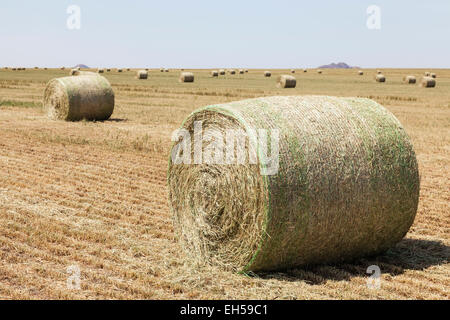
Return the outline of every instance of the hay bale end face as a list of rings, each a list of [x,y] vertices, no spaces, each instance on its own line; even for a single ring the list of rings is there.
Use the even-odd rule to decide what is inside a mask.
[[[303,72],[306,73],[307,73],[307,69],[303,69]]]
[[[136,74],[136,78],[142,80],[144,80],[148,78],[148,71],[144,70],[138,70]]]
[[[243,69],[240,69],[239,72],[239,74],[244,74],[245,73]]]
[[[431,75],[430,72],[426,72],[423,74],[427,77],[429,77]]]
[[[437,77],[435,73],[431,73],[430,75],[432,78],[436,78]]]
[[[296,86],[296,78],[290,75],[282,75],[278,77],[277,83],[277,87],[282,88],[295,88]]]
[[[364,75],[364,72],[361,70],[359,70],[358,73],[360,75]]]
[[[122,73],[123,71],[123,69],[117,69],[118,74],[119,73]]]
[[[428,88],[432,88],[436,86],[436,80],[434,78],[430,77],[423,77],[421,83],[422,87]]]
[[[271,77],[271,72],[269,71],[264,71],[263,75],[264,73],[264,77]]]
[[[206,107],[192,113],[183,123],[182,128],[190,133],[191,145],[185,150],[181,137],[173,146],[168,169],[169,202],[174,216],[175,233],[188,260],[195,263],[215,265],[231,271],[261,271],[280,270],[307,265],[347,261],[355,258],[382,253],[402,239],[414,221],[419,197],[419,176],[417,160],[408,136],[397,119],[386,109],[372,100],[361,98],[345,98],[318,96],[288,96],[259,98]],[[229,131],[243,133],[244,145],[234,153],[234,163],[227,153],[227,135]],[[202,122],[202,132],[209,137],[198,141],[204,151],[199,162],[194,163],[195,149],[194,123]],[[213,133],[225,137],[219,149],[209,150]],[[191,156],[191,163],[173,162],[175,154]],[[205,150],[224,157],[205,163]],[[261,142],[254,132],[265,130],[267,137]],[[269,167],[278,169],[266,175],[261,174]],[[243,163],[238,161],[238,150],[245,156]],[[276,152],[271,161],[267,158],[271,152]],[[268,145],[264,153],[262,143]]]
[[[53,79],[48,83],[44,92],[44,97],[43,104],[48,116],[52,119],[71,121],[88,120],[98,120],[100,121],[109,119],[113,112],[115,99],[113,90],[107,79],[101,76],[88,76],[83,75],[75,77],[66,77]]]
[[[416,82],[416,77],[412,75],[409,75],[404,77],[404,82],[408,84],[415,84]]]
[[[220,69],[219,72],[220,75],[225,75],[225,73],[226,73],[224,69]]]
[[[104,73],[104,69],[101,68],[96,71],[99,73]]]
[[[180,74],[179,81],[180,82],[194,82],[194,74],[190,72],[183,72]]]
[[[317,70],[317,72],[318,74],[322,74],[322,70]]]
[[[229,72],[230,75],[235,75],[236,73],[237,72],[233,69],[229,70]]]
[[[384,75],[382,74],[377,74],[375,78],[376,82],[380,82],[382,83],[386,81],[386,79]]]
[[[212,72],[211,70],[211,76],[214,77],[218,77],[219,76],[219,72],[217,70],[213,70]]]

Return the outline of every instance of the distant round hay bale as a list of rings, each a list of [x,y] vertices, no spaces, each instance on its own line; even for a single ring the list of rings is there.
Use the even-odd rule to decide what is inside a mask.
[[[364,75],[364,72],[361,70],[359,70],[358,73],[360,75]]]
[[[180,82],[194,82],[194,74],[190,72],[183,72],[180,74],[179,81]]]
[[[214,77],[218,77],[219,76],[219,72],[217,70],[213,70],[212,72],[211,70],[211,76]]]
[[[36,70],[40,69],[38,67],[34,67],[35,71]]]
[[[61,67],[60,70],[65,70],[65,67]]]
[[[381,70],[377,70],[377,74],[382,74],[382,71]]]
[[[419,173],[415,153],[406,132],[392,113],[374,101],[362,98],[345,98],[318,96],[292,96],[288,97],[266,97],[201,108],[190,115],[183,123],[182,128],[192,142],[184,150],[181,138],[173,145],[168,167],[169,203],[173,211],[175,233],[188,259],[196,263],[216,265],[231,271],[262,271],[281,270],[307,265],[339,262],[382,253],[402,239],[414,221],[419,200]],[[228,154],[228,132],[244,135],[234,137],[233,153]],[[225,138],[224,143],[217,142],[213,150],[209,149],[213,141],[221,136]],[[179,155],[189,155],[192,162],[177,161]],[[198,131],[198,123],[202,124],[202,133],[194,135],[194,122]],[[204,155],[194,151],[198,140]],[[261,139],[261,130],[266,133],[266,138]],[[238,139],[245,142],[236,148]],[[240,154],[244,155],[243,161],[239,163]]]
[[[130,71],[130,68],[125,69],[128,71]]]
[[[220,69],[219,72],[220,75],[225,75],[225,70],[224,69]]]
[[[412,75],[409,75],[405,76],[403,80],[404,80],[405,83],[410,84],[415,84],[416,82],[416,77]]]
[[[139,79],[147,79],[148,77],[148,71],[144,70],[138,70],[136,74],[136,78]]]
[[[431,88],[435,87],[436,85],[436,80],[434,78],[430,77],[423,77],[421,83],[422,87]]]
[[[79,70],[75,69],[71,69],[69,73],[69,75],[74,76],[72,75],[76,75],[74,74]]]
[[[303,72],[306,73],[307,73],[307,69],[303,69]]]
[[[279,75],[277,82],[277,86],[280,88],[295,88],[296,86],[296,78],[290,75],[281,75],[280,77]]]
[[[245,69],[245,73],[248,73],[248,69]]]
[[[44,70],[47,70],[49,68],[45,67],[44,66]]]
[[[79,67],[74,68],[79,71],[80,70],[82,69]]]
[[[108,68],[107,67],[106,72],[110,72],[111,70],[112,69]]]
[[[234,75],[236,74],[236,71],[234,69],[230,69],[232,70],[229,70],[229,74]]]
[[[164,72],[164,68],[160,68],[160,72]]]
[[[432,78],[436,78],[436,76],[437,78],[436,73],[430,73],[430,75]]]
[[[318,75],[319,74],[322,74],[322,70],[318,69],[320,70],[317,70]]]
[[[376,82],[385,82],[386,80],[385,76],[382,74],[377,74],[375,78]]]
[[[430,72],[426,72],[423,74],[427,77],[429,77],[431,75]]]
[[[264,77],[271,77],[271,72],[269,71],[264,71],[263,75],[264,73]]]
[[[96,71],[99,73],[104,73],[104,69],[102,68],[100,68]]]
[[[101,76],[83,76],[67,77],[53,79],[48,83],[44,92],[44,96],[43,105],[49,117],[54,119],[70,121],[89,120],[96,120],[100,121],[109,119],[114,109],[114,93],[110,84],[107,79]]]
[[[123,71],[123,69],[117,69],[118,74],[119,73],[122,73]]]
[[[71,72],[72,77],[73,76],[82,76],[80,75],[89,76],[98,76],[98,74],[93,72],[87,71],[74,70],[74,71],[72,74],[73,69]]]
[[[292,70],[290,71],[293,75],[295,73],[295,69],[291,69]]]
[[[165,70],[164,68],[164,72],[169,72],[169,69],[166,68]]]
[[[15,71],[18,69],[14,67],[10,70]]]
[[[240,69],[239,72],[239,74],[243,74],[246,72],[242,69]]]

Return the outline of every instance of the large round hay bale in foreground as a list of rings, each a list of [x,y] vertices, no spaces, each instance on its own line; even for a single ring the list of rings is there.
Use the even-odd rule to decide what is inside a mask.
[[[183,123],[179,138],[173,145],[168,170],[169,201],[174,215],[175,232],[187,257],[195,262],[216,265],[235,271],[279,270],[306,265],[337,262],[382,253],[402,239],[414,221],[419,197],[419,177],[417,160],[409,138],[399,122],[387,109],[370,99],[317,96],[292,96],[259,98],[206,107],[192,113]]]
[[[264,71],[264,77],[271,77],[271,72],[269,71]]]
[[[183,72],[180,74],[179,81],[180,82],[194,82],[194,74],[190,72]]]
[[[148,71],[144,70],[138,70],[136,74],[136,78],[139,79],[144,80],[148,78]]]
[[[288,75],[282,75],[278,77],[277,83],[277,87],[282,88],[295,88],[296,86],[296,79],[294,76]]]
[[[382,74],[377,74],[375,78],[376,82],[385,82],[386,80],[385,76]]]
[[[409,75],[404,77],[404,82],[408,84],[415,84],[416,82],[416,77],[412,75]]]
[[[43,104],[49,118],[69,121],[90,120],[96,120],[100,121],[109,119],[114,109],[114,105],[115,101],[113,89],[107,79],[101,76],[83,76],[67,77],[53,79],[48,83],[44,92],[44,97]]]
[[[423,77],[421,83],[422,87],[431,88],[436,86],[436,80],[434,78],[430,77]]]

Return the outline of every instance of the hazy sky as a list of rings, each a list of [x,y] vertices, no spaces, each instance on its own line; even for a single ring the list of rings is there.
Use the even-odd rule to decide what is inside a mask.
[[[0,66],[72,66],[81,62],[89,66],[134,67],[184,67],[188,68],[237,67],[270,67],[274,68],[313,67],[323,64],[342,61],[362,67],[407,67],[450,68],[450,0],[444,0],[370,0],[323,0],[270,0],[228,0],[224,1],[208,0],[136,1],[76,0],[0,0]],[[369,29],[366,22],[371,15],[366,12],[369,5],[376,5],[381,9],[380,22],[381,29]],[[80,29],[68,29],[67,20],[72,16],[66,12],[69,5],[77,5],[80,9]]]

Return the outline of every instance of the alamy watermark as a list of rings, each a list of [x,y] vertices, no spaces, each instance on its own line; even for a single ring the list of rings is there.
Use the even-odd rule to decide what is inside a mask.
[[[379,266],[375,265],[372,265],[367,268],[366,273],[372,275],[367,279],[366,283],[368,288],[371,289],[380,289],[381,285],[380,276],[381,278],[381,271]]]
[[[72,265],[68,267],[66,271],[69,276],[67,279],[66,284],[68,289],[71,290],[80,290],[81,288],[81,274],[80,269],[78,265]]]
[[[77,30],[81,29],[81,8],[77,5],[71,5],[67,7],[66,13],[69,15],[66,22],[66,25],[69,30]]]
[[[279,167],[279,129],[260,129],[254,130],[230,129],[226,129],[224,133],[218,130],[209,129],[203,130],[203,125],[201,121],[195,121],[193,135],[186,129],[179,129],[173,132],[172,139],[176,143],[172,151],[171,157],[173,165],[186,164],[209,164],[232,165],[260,164],[260,173],[263,175],[273,175],[277,174]]]
[[[369,30],[380,30],[381,28],[381,9],[379,6],[375,5],[371,5],[367,8],[366,12],[368,16],[367,18],[366,25]]]

